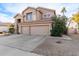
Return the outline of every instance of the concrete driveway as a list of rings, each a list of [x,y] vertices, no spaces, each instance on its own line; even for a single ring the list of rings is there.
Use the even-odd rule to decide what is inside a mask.
[[[34,35],[32,36],[24,35],[20,34],[22,35],[18,35],[14,34],[16,35],[6,36],[1,36],[0,39],[0,56],[3,55],[3,56],[6,55],[11,56],[9,55],[14,56],[21,56],[19,55],[24,56],[29,56],[27,55],[32,56],[38,56],[38,54],[37,54],[30,52],[34,50],[32,49],[34,49],[43,42],[44,42],[45,38],[44,40],[45,36],[37,36],[39,35],[35,36]]]

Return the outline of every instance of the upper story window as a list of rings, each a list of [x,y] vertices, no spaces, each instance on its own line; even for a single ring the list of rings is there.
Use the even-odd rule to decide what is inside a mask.
[[[27,13],[26,16],[27,21],[28,20],[32,20],[32,11],[31,13]]]
[[[48,17],[50,17],[50,14],[48,14]]]
[[[50,14],[46,14],[45,13],[44,18],[50,18]]]
[[[47,15],[44,15],[45,18]]]

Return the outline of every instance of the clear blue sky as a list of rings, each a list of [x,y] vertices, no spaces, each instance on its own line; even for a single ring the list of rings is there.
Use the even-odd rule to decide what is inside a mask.
[[[14,22],[14,21],[13,17],[18,13],[22,13],[20,12],[29,6],[31,7],[35,7],[35,8],[40,6],[41,7],[49,8],[52,9],[56,10],[57,15],[58,14],[61,14],[61,12],[60,12],[62,8],[62,7],[66,7],[67,12],[66,13],[65,15],[68,17],[69,17],[73,16],[71,15],[78,11],[79,7],[79,4],[77,3],[0,3],[0,21],[5,22]]]

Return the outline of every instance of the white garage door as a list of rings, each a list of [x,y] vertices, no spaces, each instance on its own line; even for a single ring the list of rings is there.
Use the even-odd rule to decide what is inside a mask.
[[[34,35],[49,35],[50,32],[49,27],[50,26],[33,26],[35,27],[31,27],[31,34]]]
[[[23,26],[22,28],[22,32],[23,34],[27,34],[28,36],[29,32],[29,27]]]

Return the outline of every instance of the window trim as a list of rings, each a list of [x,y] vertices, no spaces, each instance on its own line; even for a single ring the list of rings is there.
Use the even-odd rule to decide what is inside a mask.
[[[26,13],[26,20],[31,21],[32,21],[33,15],[32,17],[32,12],[28,13]],[[28,19],[28,14],[31,14],[31,19]]]

